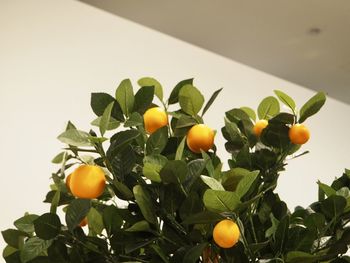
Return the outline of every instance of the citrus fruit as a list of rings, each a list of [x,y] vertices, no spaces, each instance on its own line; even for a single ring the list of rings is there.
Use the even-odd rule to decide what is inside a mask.
[[[88,223],[87,217],[86,217],[80,222],[79,226],[82,227],[86,226]]]
[[[294,144],[304,144],[308,141],[310,137],[310,133],[308,129],[305,125],[301,124],[294,124],[289,130],[289,137],[290,141]]]
[[[264,128],[268,125],[268,121],[264,119],[257,121],[254,126],[253,129],[253,130],[255,134],[255,135],[259,137],[261,134]]]
[[[66,178],[66,186],[69,191],[71,191],[70,188],[70,184],[71,174],[69,174]]]
[[[187,145],[191,151],[195,152],[196,153],[200,153],[202,149],[205,153],[207,151],[212,148],[212,147],[214,143],[214,135],[215,135],[213,130],[207,126],[203,124],[198,124],[196,125],[195,125],[188,131],[187,136]]]
[[[87,165],[85,164],[78,167],[71,175],[69,182],[70,189],[73,195],[79,198],[92,199],[99,197],[103,193],[105,186],[106,180],[104,172],[101,167],[94,165]]]
[[[168,119],[167,115],[165,111],[159,107],[154,107],[149,109],[144,113],[143,117],[144,121],[145,129],[147,133],[151,134],[157,130],[158,129],[167,125],[168,123]]]
[[[239,240],[240,232],[238,227],[236,223],[231,220],[227,219],[225,219],[216,224],[213,231],[213,238],[215,242],[219,247],[224,248],[230,248],[234,246],[238,241]]]

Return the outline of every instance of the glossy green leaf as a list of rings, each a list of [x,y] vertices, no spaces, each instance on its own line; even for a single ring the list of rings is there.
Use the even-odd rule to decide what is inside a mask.
[[[223,190],[223,191],[225,190],[221,183],[215,179],[211,177],[207,176],[201,175],[201,178],[204,183],[211,189],[216,190]]]
[[[243,110],[254,122],[256,119],[256,114],[254,110],[252,108],[248,107],[242,107],[239,109]]]
[[[154,154],[160,154],[163,150],[165,147],[168,141],[168,127],[162,127],[151,134],[146,143],[146,149],[147,155]]]
[[[56,214],[50,213],[45,213],[35,220],[33,221],[36,235],[40,238],[44,240],[49,240],[54,238],[60,233],[61,227],[61,223],[59,218]]]
[[[153,86],[149,87],[150,86],[145,86],[143,87],[142,87],[137,91],[135,95],[134,110],[142,114],[151,106],[154,96],[155,92],[155,88]]]
[[[239,182],[235,191],[236,194],[241,198],[247,193],[254,182],[258,176],[259,175],[259,171],[251,171],[253,172],[246,173],[243,177]]]
[[[74,129],[70,129],[62,133],[58,136],[58,140],[66,144],[78,147],[90,146],[94,146],[93,145],[90,140],[90,135],[87,133],[86,132]]]
[[[136,201],[142,213],[142,214],[147,221],[152,224],[157,224],[157,218],[155,212],[155,208],[154,208],[152,200],[148,192],[141,187],[143,186],[138,185],[134,186],[133,191]]]
[[[103,218],[101,213],[96,209],[93,207],[91,207],[88,214],[87,213],[88,224],[90,231],[94,232],[93,233],[98,235],[101,234],[101,233],[104,228]]]
[[[101,117],[100,121],[100,125],[99,127],[101,135],[103,136],[104,134],[108,129],[110,123],[111,115],[112,110],[114,105],[114,102],[111,102],[106,108],[102,116]]]
[[[201,116],[203,116],[213,103],[219,94],[222,90],[224,88],[219,88],[221,89],[216,90],[212,95],[204,107],[202,112]]]
[[[183,156],[184,149],[186,141],[186,136],[184,137],[183,138],[177,148],[175,156],[175,160],[182,160]]]
[[[172,160],[167,162],[160,172],[161,178],[164,183],[171,183],[178,184],[183,182],[186,178],[188,173],[188,169],[186,164],[184,161],[178,160]]]
[[[205,210],[205,211],[199,213],[193,214],[187,217],[182,223],[186,225],[195,224],[209,224],[217,222],[225,218],[221,215],[215,212],[213,212]]]
[[[178,102],[179,98],[179,93],[182,87],[186,85],[192,85],[193,83],[193,77],[192,79],[188,79],[181,81],[176,85],[172,91],[168,100],[169,105],[170,104],[174,104]]]
[[[273,117],[279,113],[280,112],[280,108],[278,100],[274,97],[270,96],[262,100],[258,107],[258,115],[259,119],[265,119],[267,120]]]
[[[336,194],[336,190],[329,186],[320,182],[319,180],[317,183],[319,186],[320,190],[322,190],[327,197],[331,197],[329,196],[334,195]]]
[[[119,85],[116,91],[116,99],[118,102],[124,114],[124,115],[129,116],[132,112],[134,105],[134,99],[135,101],[133,89],[130,79],[124,79]]]
[[[51,162],[55,164],[61,164],[63,160],[65,153],[66,152],[62,152],[58,154],[53,158]]]
[[[125,122],[124,127],[133,127],[142,126],[143,124],[143,119],[141,115],[137,112],[134,112],[130,115],[129,119]]]
[[[37,237],[33,237],[29,239],[28,239],[21,250],[20,255],[20,256],[22,263],[26,263],[40,255],[46,251],[48,247],[52,244],[52,240],[43,240]]]
[[[194,116],[198,114],[204,103],[204,98],[203,96],[197,88],[189,84],[183,86],[180,91],[179,94],[179,103],[183,111],[192,116]]]
[[[290,96],[283,92],[279,90],[274,90],[274,92],[282,103],[286,105],[288,107],[294,112],[296,107],[296,105],[294,101]]]
[[[138,80],[138,84],[142,87],[154,87],[154,94],[161,100],[159,101],[163,101],[163,90],[162,86],[156,79],[148,77],[145,77]]]
[[[326,96],[324,92],[318,92],[318,93],[305,103],[300,110],[300,114],[299,121],[297,122],[301,123],[305,121],[308,118],[315,114],[321,109],[324,104],[326,100]]]
[[[326,217],[331,218],[336,218],[340,216],[343,212],[346,206],[346,200],[344,197],[335,195],[333,195],[321,202],[321,208]]]
[[[34,223],[33,225],[34,220],[38,218],[40,216],[33,214],[29,214],[17,219],[14,223],[14,224],[18,230],[25,232],[30,234],[34,232]]]
[[[8,229],[4,231],[1,231],[1,233],[5,242],[12,247],[17,248],[17,249],[20,248],[24,240],[24,238],[28,237],[30,235],[25,232],[13,229]]]
[[[203,201],[206,208],[210,211],[220,213],[225,212],[229,212],[233,211],[238,207],[241,202],[240,203],[239,197],[236,193],[227,191],[221,191],[209,189],[207,190],[206,190],[203,197]]]
[[[130,227],[125,230],[125,231],[130,232],[147,232],[151,230],[150,226],[148,222],[144,220],[137,222]]]
[[[161,182],[160,172],[162,168],[163,168],[167,161],[167,158],[159,154],[155,154],[157,155],[150,155],[145,157],[143,161],[144,162],[143,171],[143,175],[147,178],[153,181],[157,182]]]
[[[118,231],[119,231],[123,223],[123,220],[120,214],[119,215],[119,210],[114,206],[113,205],[106,207],[103,211],[102,215],[103,221],[103,225],[104,225],[106,230],[109,235]]]
[[[87,215],[90,209],[91,205],[91,201],[87,199],[76,199],[72,201],[68,207],[65,218],[66,220],[67,226],[70,231],[73,231]]]
[[[193,247],[187,251],[184,257],[183,262],[184,263],[194,263],[198,262],[199,257],[202,255],[203,251],[208,245],[208,243],[204,242],[206,243],[199,244]]]

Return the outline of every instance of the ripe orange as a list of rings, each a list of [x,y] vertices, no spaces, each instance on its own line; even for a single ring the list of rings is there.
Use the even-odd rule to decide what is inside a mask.
[[[214,143],[214,135],[215,135],[213,130],[207,126],[203,124],[198,124],[196,125],[195,125],[188,131],[187,136],[187,145],[191,151],[195,152],[196,153],[200,153],[202,149],[203,151],[207,151],[212,148],[212,147]]]
[[[86,217],[80,222],[79,226],[82,227],[86,226],[88,223],[87,217]]]
[[[257,121],[254,126],[253,129],[253,130],[255,134],[255,135],[259,137],[261,134],[264,128],[266,128],[268,124],[268,121],[264,119]]]
[[[71,175],[69,182],[70,189],[73,195],[79,198],[92,199],[99,197],[103,193],[105,186],[106,180],[104,172],[101,167],[93,165],[85,165],[85,164],[78,167]]]
[[[69,192],[70,190],[71,192],[70,188],[70,184],[71,174],[69,174],[66,178],[66,186]]]
[[[308,141],[310,137],[310,133],[308,129],[305,125],[301,124],[294,124],[289,130],[289,137],[290,141],[294,144],[304,144]]]
[[[151,134],[157,130],[158,129],[167,125],[168,123],[168,119],[167,115],[165,111],[159,107],[154,107],[149,109],[144,113],[143,117],[144,121],[145,129],[147,133]]]
[[[215,242],[219,247],[224,248],[230,248],[234,246],[238,241],[240,236],[240,231],[236,223],[231,220],[227,219],[225,219],[221,221],[214,227],[213,234],[213,238]]]

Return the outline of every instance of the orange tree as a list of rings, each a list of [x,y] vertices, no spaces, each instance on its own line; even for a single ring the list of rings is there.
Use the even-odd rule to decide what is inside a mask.
[[[63,151],[53,159],[53,163],[60,164],[59,169],[52,174],[52,184],[44,202],[50,203],[50,211],[42,215],[26,214],[14,222],[15,227],[1,232],[7,245],[2,253],[7,263],[70,262],[74,263],[93,262],[189,262],[350,262],[345,254],[350,240],[350,197],[349,192],[350,174],[348,170],[330,185],[318,182],[319,194],[318,200],[306,208],[298,207],[291,211],[275,191],[278,179],[287,164],[286,160],[303,155],[298,149],[310,138],[310,132],[303,123],[311,116],[318,112],[326,100],[324,93],[317,93],[298,110],[292,98],[280,91],[275,91],[276,97],[270,96],[263,99],[256,111],[248,107],[235,108],[225,112],[224,125],[221,131],[226,141],[225,147],[231,156],[225,169],[217,153],[214,142],[215,132],[204,123],[203,116],[221,90],[216,91],[206,103],[203,96],[190,79],[179,82],[172,91],[169,98],[165,100],[161,84],[153,78],[143,78],[138,81],[140,87],[135,94],[130,80],[123,80],[118,87],[114,96],[104,93],[93,93],[91,97],[91,107],[97,118],[90,123],[98,128],[98,132],[91,130],[87,132],[79,130],[70,122],[58,139],[66,145]],[[280,102],[288,108],[287,112],[280,112]],[[111,137],[107,138],[106,131],[110,131]]]

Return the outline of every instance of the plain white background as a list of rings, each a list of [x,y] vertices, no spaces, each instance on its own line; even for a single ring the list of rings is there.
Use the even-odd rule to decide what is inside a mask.
[[[219,87],[225,88],[205,118],[207,124],[218,130],[223,126],[224,112],[234,107],[247,106],[256,107],[261,99],[272,94],[274,89],[280,89],[291,95],[300,106],[315,92],[250,68],[188,44],[78,2],[69,0],[34,0],[30,1],[10,0],[0,0],[0,136],[1,140],[0,157],[1,168],[0,181],[1,186],[0,197],[1,202],[0,229],[12,227],[12,222],[27,211],[40,214],[48,211],[49,206],[41,202],[49,189],[51,172],[57,168],[50,163],[53,156],[58,153],[63,145],[56,140],[57,135],[62,132],[67,121],[71,120],[81,129],[89,129],[89,123],[94,117],[89,105],[90,93],[94,91],[101,91],[113,94],[119,82],[124,78],[131,78],[136,87],[136,80],[145,76],[153,76],[163,84],[167,96],[178,81],[195,76],[195,84],[207,98]],[[305,206],[317,198],[317,188],[316,181],[330,182],[335,176],[340,176],[344,168],[349,165],[348,151],[350,144],[348,139],[350,106],[329,98],[326,105],[318,115],[306,122],[312,133],[311,141],[303,148],[312,153],[288,163],[287,170],[281,176],[278,191],[292,209],[298,204]],[[222,157],[227,157],[224,150],[222,137],[218,134],[216,141]],[[0,247],[5,247],[1,238]]]

